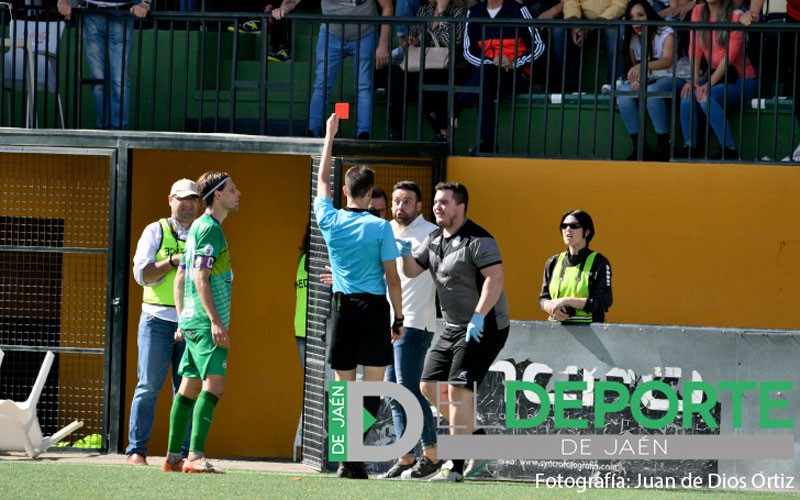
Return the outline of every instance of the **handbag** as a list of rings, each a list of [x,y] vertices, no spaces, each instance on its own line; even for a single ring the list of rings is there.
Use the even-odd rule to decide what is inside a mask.
[[[438,39],[429,31],[429,38],[433,40],[434,46],[425,48],[425,61],[424,65],[425,69],[447,69],[449,65],[449,48],[440,46]],[[406,57],[403,67],[407,72],[419,72],[421,69],[422,55],[422,48],[418,46],[409,46],[406,47]]]

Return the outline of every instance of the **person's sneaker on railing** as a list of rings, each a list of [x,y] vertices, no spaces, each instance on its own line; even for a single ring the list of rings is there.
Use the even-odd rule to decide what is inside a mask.
[[[257,34],[261,33],[261,24],[260,20],[253,19],[245,21],[239,24],[238,28],[238,32],[244,34]],[[232,24],[227,27],[227,31],[232,33],[237,31],[237,27]]]
[[[268,55],[268,61],[273,62],[285,62],[291,59],[289,52],[286,48],[281,48],[277,51],[270,51]]]

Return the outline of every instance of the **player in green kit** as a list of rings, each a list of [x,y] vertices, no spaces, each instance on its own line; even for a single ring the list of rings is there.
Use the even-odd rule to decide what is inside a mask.
[[[205,444],[213,417],[214,409],[224,391],[228,349],[230,345],[228,330],[230,317],[231,287],[233,279],[229,249],[221,225],[229,213],[238,210],[240,193],[228,173],[206,172],[197,182],[197,188],[206,206],[206,212],[191,225],[182,260],[175,279],[175,300],[179,321],[179,332],[186,340],[186,348],[178,372],[183,378],[179,390],[174,399],[170,419],[168,455],[161,469],[167,472],[206,473],[222,473],[205,459]],[[189,457],[185,460],[181,457],[181,443],[191,416],[192,428]]]

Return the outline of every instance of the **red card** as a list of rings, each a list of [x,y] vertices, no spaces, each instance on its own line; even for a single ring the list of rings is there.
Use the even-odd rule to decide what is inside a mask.
[[[335,104],[335,114],[341,119],[349,119],[349,103],[344,102],[340,102]]]

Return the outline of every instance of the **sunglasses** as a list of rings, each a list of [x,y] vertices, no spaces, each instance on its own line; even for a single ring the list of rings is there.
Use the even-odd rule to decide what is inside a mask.
[[[560,227],[563,230],[569,227],[569,228],[574,230],[579,229],[583,228],[582,227],[580,223],[561,223]]]

